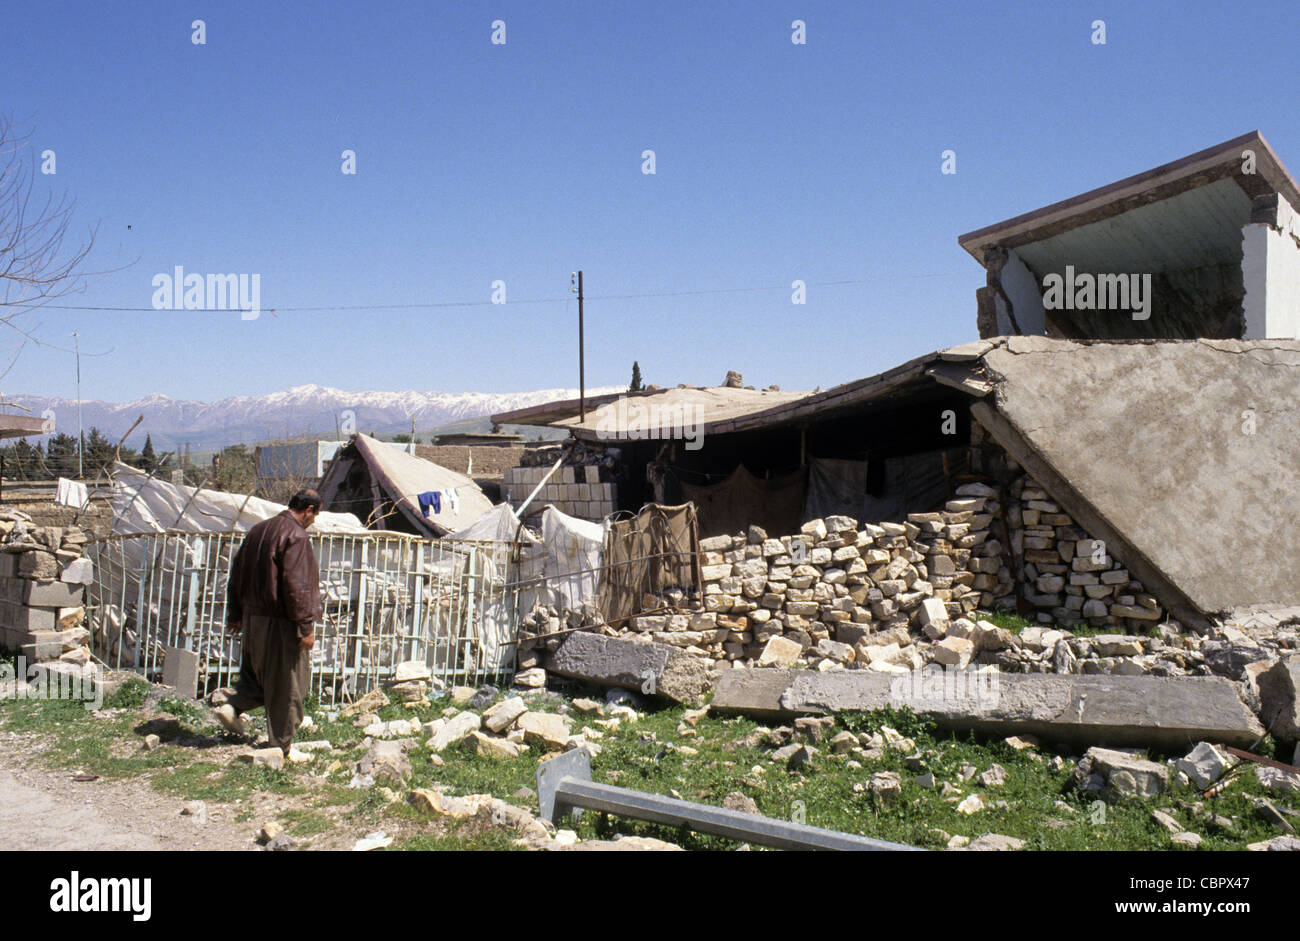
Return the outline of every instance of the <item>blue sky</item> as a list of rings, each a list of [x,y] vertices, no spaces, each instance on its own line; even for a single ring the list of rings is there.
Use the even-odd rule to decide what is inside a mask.
[[[731,368],[759,387],[825,388],[974,337],[979,267],[956,245],[958,235],[1259,128],[1285,162],[1300,166],[1300,85],[1288,75],[1298,11],[1294,3],[1220,4],[1180,3],[653,3],[250,3],[20,3],[0,35],[0,106],[57,157],[57,174],[35,176],[34,192],[76,199],[70,243],[99,224],[87,290],[55,304],[152,308],[154,275],[182,265],[187,272],[260,274],[263,314],[251,321],[232,311],[32,311],[16,321],[49,346],[27,345],[0,384],[0,393],[74,394],[70,333],[81,333],[81,365],[85,397],[120,401],[152,393],[204,400],[316,383],[354,390],[516,391],[577,384],[576,305],[565,299],[572,269],[585,269],[588,385],[625,384],[637,358],[647,382],[717,384]],[[322,312],[270,308],[469,303],[479,306]],[[790,282],[807,281],[807,304],[791,304]],[[7,363],[20,337],[0,332],[0,354]],[[941,151],[956,151],[957,174],[940,174]],[[807,45],[791,44],[792,20],[806,21]],[[494,280],[506,282],[506,305],[489,305]],[[1106,21],[1106,45],[1091,43],[1092,20]],[[357,174],[341,173],[343,150],[356,151]],[[206,45],[192,44],[192,20],[205,20]],[[490,43],[495,19],[506,21],[506,44]],[[643,150],[655,150],[656,174],[642,174]]]

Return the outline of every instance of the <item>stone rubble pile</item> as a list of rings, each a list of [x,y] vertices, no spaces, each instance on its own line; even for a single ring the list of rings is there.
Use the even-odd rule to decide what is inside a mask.
[[[910,514],[904,523],[865,524],[843,515],[805,523],[799,534],[774,538],[755,525],[747,533],[701,539],[704,611],[646,615],[631,619],[630,630],[640,638],[683,648],[726,667],[813,664],[819,669],[864,668],[901,673],[932,663],[944,666],[995,665],[1007,671],[1181,675],[1207,671],[1195,650],[1197,638],[1186,638],[1176,621],[1158,625],[1159,637],[1128,635],[1126,629],[1149,631],[1165,616],[1153,597],[1023,474],[1012,484],[1008,507],[1004,508],[994,487],[978,483],[963,484],[942,511]],[[1114,628],[1114,633],[1078,638],[1068,631],[1032,626],[1017,636],[989,622],[966,617],[976,611],[1015,606],[1016,571],[1020,570],[1039,621]]]

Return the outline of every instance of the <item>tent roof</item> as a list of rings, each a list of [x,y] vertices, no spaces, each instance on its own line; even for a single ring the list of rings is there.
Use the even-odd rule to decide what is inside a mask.
[[[354,461],[361,460],[366,465],[372,480],[419,533],[440,536],[468,526],[493,507],[492,503],[472,479],[435,463],[394,448],[369,436],[358,434],[340,452],[326,472],[321,483],[321,496],[329,502],[343,482]],[[453,513],[445,501],[440,512],[425,518],[420,510],[418,494],[456,488],[459,496],[459,513]]]

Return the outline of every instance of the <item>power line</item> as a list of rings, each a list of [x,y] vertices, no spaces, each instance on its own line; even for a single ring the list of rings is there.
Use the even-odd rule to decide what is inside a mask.
[[[551,304],[568,303],[572,298],[565,296],[550,298],[534,298],[497,303],[491,300],[427,303],[340,305],[328,306],[304,306],[263,308],[268,313],[394,310],[468,308],[472,307]],[[790,284],[779,284],[731,288],[602,295],[590,296],[592,300],[648,299],[790,290]],[[970,272],[948,272],[866,279],[807,282],[806,287],[830,287],[954,277],[968,277]],[[156,312],[160,310],[176,311],[172,308],[60,305],[41,305],[46,309],[115,312]],[[218,311],[195,310],[199,312],[228,312],[237,308]]]

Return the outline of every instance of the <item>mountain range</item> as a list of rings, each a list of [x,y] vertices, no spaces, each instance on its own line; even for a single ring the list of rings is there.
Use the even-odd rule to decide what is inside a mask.
[[[418,434],[450,425],[488,429],[488,415],[556,400],[578,397],[577,389],[550,389],[518,393],[462,393],[399,391],[350,392],[319,385],[304,385],[261,396],[234,396],[211,402],[176,399],[159,393],[121,404],[87,399],[81,403],[81,422],[86,431],[95,426],[113,443],[118,442],[139,416],[144,419],[127,440],[128,447],[141,448],[146,434],[151,436],[155,452],[176,451],[188,444],[192,451],[215,450],[230,444],[253,444],[306,437],[341,438],[353,431],[386,436],[411,430],[413,420]],[[13,394],[6,400],[30,411],[18,413],[53,417],[57,431],[75,435],[77,430],[77,401],[68,398]],[[587,390],[589,395],[621,391],[620,386]],[[542,429],[525,429],[531,438]]]

